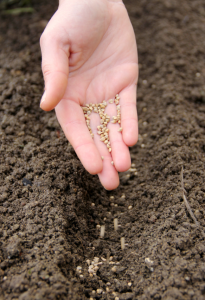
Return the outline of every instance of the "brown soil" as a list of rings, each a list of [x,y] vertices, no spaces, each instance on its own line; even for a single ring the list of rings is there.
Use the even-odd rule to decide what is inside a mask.
[[[0,207],[0,299],[38,300],[45,299],[118,299],[122,300],[135,299],[205,299],[205,232],[205,95],[205,69],[204,64],[205,50],[205,6],[203,0],[187,1],[154,0],[124,1],[135,29],[138,45],[140,69],[140,76],[138,88],[139,143],[130,150],[133,166],[131,170],[120,175],[122,184],[116,191],[108,192],[102,188],[97,177],[89,175],[84,169],[66,140],[56,120],[54,112],[45,113],[39,109],[39,103],[43,88],[43,81],[40,67],[41,56],[39,46],[39,37],[47,20],[51,17],[57,6],[57,1],[52,0],[42,1],[38,0],[33,4],[36,11],[33,15],[7,16],[0,16],[0,134],[1,138]],[[183,201],[180,176],[182,165],[184,169],[184,185],[187,199],[199,225],[194,222]],[[94,257],[98,257],[100,263],[93,278],[89,274],[87,260],[94,261]],[[100,230],[97,225],[105,225],[105,237],[100,239]],[[113,218],[118,218],[119,230],[114,232]],[[125,249],[121,251],[120,238],[125,237]]]

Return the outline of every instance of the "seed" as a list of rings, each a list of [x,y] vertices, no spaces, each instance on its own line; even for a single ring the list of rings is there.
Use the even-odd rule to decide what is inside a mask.
[[[106,140],[103,142],[106,144],[109,142]]]
[[[94,134],[92,133],[91,132],[91,137],[94,138]]]
[[[112,161],[111,160],[111,164],[114,165],[114,162]]]
[[[118,123],[121,124],[121,121],[119,119]]]
[[[101,156],[102,160],[104,160],[104,156]]]
[[[105,233],[105,225],[102,225],[101,228],[100,233],[100,237],[103,238]]]
[[[121,126],[118,130],[118,132],[122,132],[123,128]]]
[[[114,228],[116,232],[118,229],[118,218],[115,218],[114,221]]]
[[[109,148],[109,152],[113,151],[111,150],[113,149]]]
[[[100,135],[103,133],[100,131],[96,132]],[[118,129],[118,131],[119,131],[119,130]]]
[[[110,148],[110,144],[107,143],[107,148],[109,149]]]
[[[121,237],[121,249],[124,250],[125,248],[125,238],[123,237]]]
[[[103,142],[105,141],[105,137],[103,137],[99,140]]]
[[[111,105],[113,103],[113,99],[110,99],[109,102]]]

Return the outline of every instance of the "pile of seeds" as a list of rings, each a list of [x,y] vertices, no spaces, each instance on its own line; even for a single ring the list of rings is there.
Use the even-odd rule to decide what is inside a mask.
[[[100,124],[102,125],[97,126],[97,133],[98,133],[100,137],[100,141],[102,141],[107,147],[109,152],[111,152],[112,151],[110,142],[109,137],[109,130],[107,126],[110,121],[111,117],[107,114],[106,115],[105,110],[108,104],[112,104],[114,103],[116,104],[117,112],[117,116],[113,116],[112,119],[111,123],[116,124],[121,124],[121,110],[119,102],[120,98],[118,94],[117,93],[114,100],[112,99],[109,100],[108,103],[104,100],[102,103],[96,104],[91,104],[93,103],[88,104],[87,103],[85,107],[82,107],[84,114],[87,126],[92,137],[93,139],[94,135],[90,125],[90,116],[92,112],[97,113],[99,114],[100,118]],[[121,127],[117,130],[122,133],[122,127]]]

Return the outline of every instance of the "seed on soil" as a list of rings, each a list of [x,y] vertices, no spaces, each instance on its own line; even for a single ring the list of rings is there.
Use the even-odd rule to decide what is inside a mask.
[[[105,225],[102,225],[101,228],[100,233],[100,237],[103,238],[105,233]]]
[[[125,248],[125,238],[123,237],[121,237],[121,249],[124,250]]]
[[[131,204],[129,207],[128,205],[128,209],[131,210],[132,208]]]
[[[114,221],[114,230],[117,231],[118,229],[118,218],[115,218]]]
[[[95,206],[95,203],[91,203],[91,206]]]
[[[96,226],[97,229],[100,229],[101,226],[98,224]]]
[[[128,286],[131,287],[132,285],[132,283],[130,282],[128,282]]]

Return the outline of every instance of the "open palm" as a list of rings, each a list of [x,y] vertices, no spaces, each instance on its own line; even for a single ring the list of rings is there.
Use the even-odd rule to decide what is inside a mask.
[[[42,99],[41,106],[44,110],[50,110],[55,107],[58,120],[67,138],[72,145],[85,168],[92,174],[98,174],[102,185],[109,190],[116,188],[119,183],[118,171],[122,172],[127,170],[131,164],[128,146],[136,144],[138,134],[136,104],[136,86],[138,74],[136,45],[134,33],[126,9],[121,1],[95,0],[65,0],[61,2],[58,10],[49,23],[41,38],[42,62],[42,67],[44,75],[46,92]],[[122,133],[118,132],[119,124],[108,124],[112,152],[109,153],[107,147],[101,142],[97,132],[97,126],[101,123],[98,114],[91,114],[91,127],[94,134],[93,140],[87,128],[81,105],[92,103],[97,103],[114,98],[117,93],[120,97]],[[116,115],[116,104],[109,104],[106,109],[106,113],[111,117]],[[114,161],[114,167],[110,162]]]

